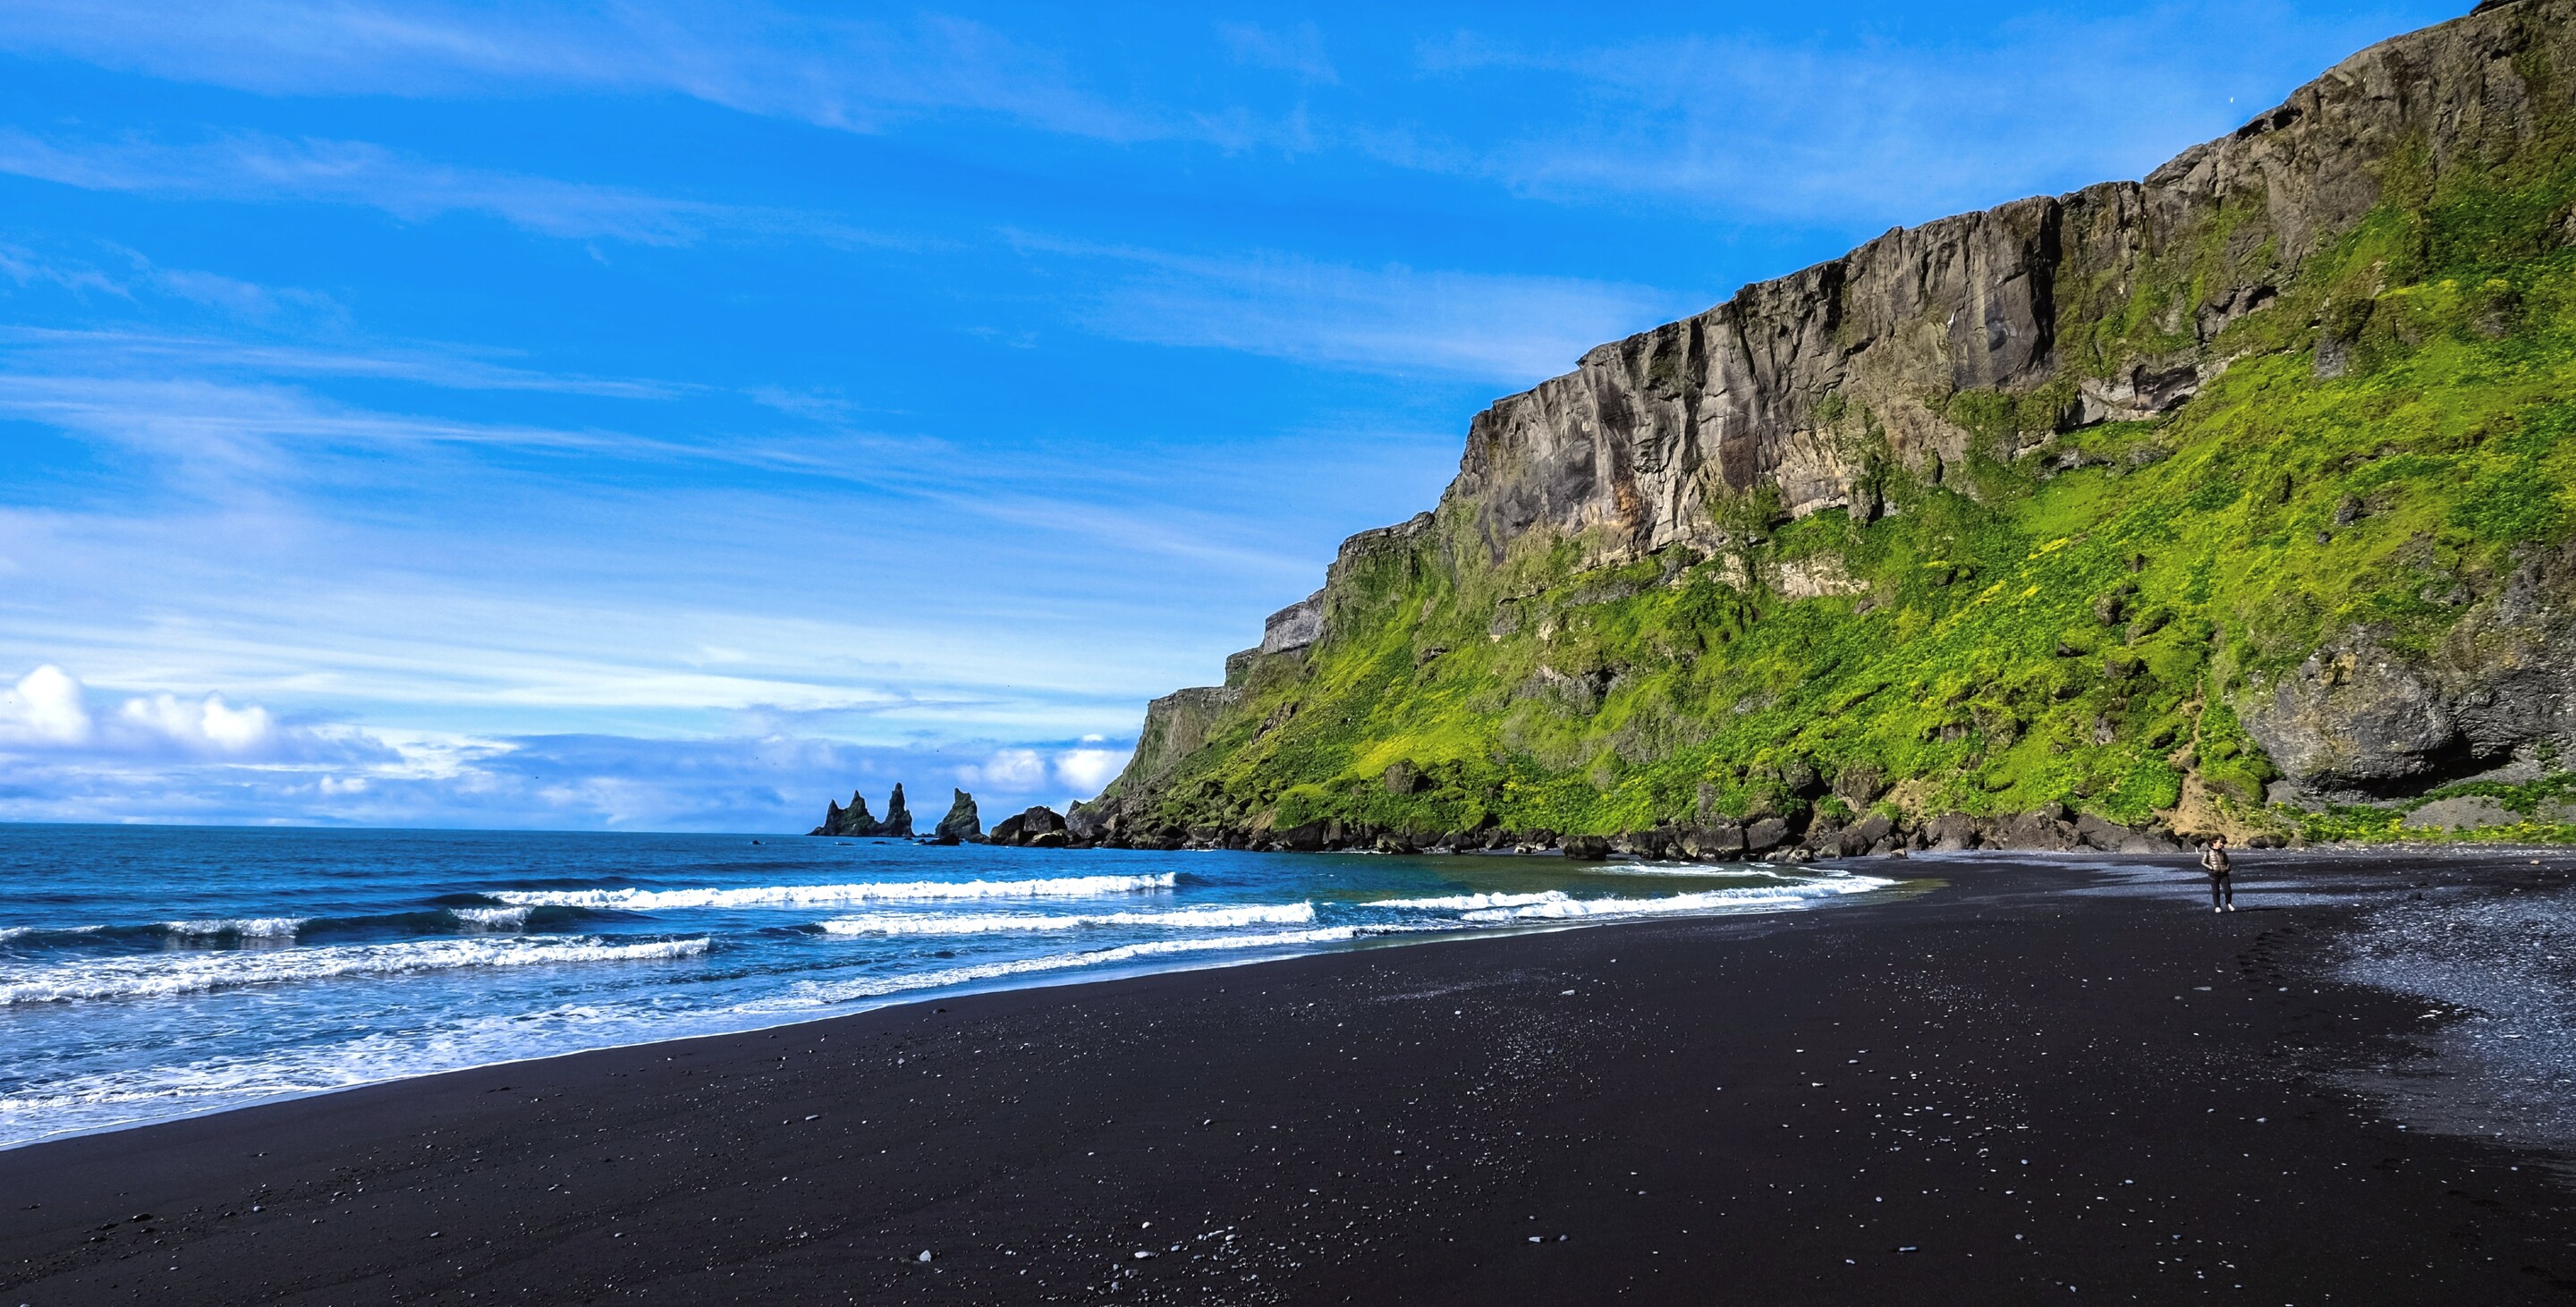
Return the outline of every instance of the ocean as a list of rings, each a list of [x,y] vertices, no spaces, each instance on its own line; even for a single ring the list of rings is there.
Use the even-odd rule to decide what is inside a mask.
[[[1772,912],[1854,901],[1893,882],[1829,869],[1572,862],[1553,857],[1430,857],[1032,850],[781,836],[0,825],[0,1147],[409,1076],[537,1056],[812,1019],[935,994],[1656,915]]]

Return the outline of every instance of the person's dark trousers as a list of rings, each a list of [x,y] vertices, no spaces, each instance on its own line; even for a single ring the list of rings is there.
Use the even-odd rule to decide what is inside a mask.
[[[2213,907],[2221,907],[2232,906],[2232,874],[2211,874],[2210,879]]]

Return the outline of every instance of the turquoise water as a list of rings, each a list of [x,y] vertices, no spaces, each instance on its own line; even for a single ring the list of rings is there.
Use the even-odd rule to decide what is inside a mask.
[[[1851,901],[1888,881],[1805,868],[1570,863],[1554,857],[1406,857],[942,848],[895,841],[733,836],[0,825],[0,1146],[412,1075],[540,1055],[810,1019],[927,994],[1237,961],[1386,942],[1656,915],[1780,911]]]

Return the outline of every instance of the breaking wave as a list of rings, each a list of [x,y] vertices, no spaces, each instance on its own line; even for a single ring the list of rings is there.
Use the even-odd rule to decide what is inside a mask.
[[[1576,898],[1558,891],[1527,897],[1533,901],[1468,910],[1460,916],[1462,921],[1485,924],[1525,920],[1573,920],[1612,917],[1703,912],[1765,907],[1779,907],[1882,888],[1895,882],[1878,878],[1854,876],[1803,884],[1772,887],[1724,889],[1649,898]]]
[[[493,930],[515,930],[524,927],[534,907],[529,906],[510,907],[462,907],[446,909],[459,925],[470,929]]]
[[[162,923],[162,929],[172,935],[184,937],[232,937],[250,939],[292,938],[311,918],[278,916],[272,917],[183,920]]]
[[[0,1006],[35,1003],[161,997],[221,989],[356,975],[384,975],[457,968],[668,959],[703,954],[710,945],[705,937],[620,944],[579,937],[464,939],[258,951],[226,951],[96,959],[34,967],[0,967]]]
[[[1123,912],[1061,915],[1005,914],[944,916],[910,913],[865,914],[822,921],[818,927],[830,934],[945,935],[1067,930],[1091,927],[1214,928],[1313,922],[1315,907],[1310,903],[1191,908],[1157,912]]]
[[[1531,893],[1480,893],[1420,898],[1371,901],[1359,905],[1373,908],[1442,911],[1465,911],[1513,907],[1562,900],[1568,898],[1561,890]]]
[[[555,906],[636,911],[712,908],[813,906],[876,900],[943,900],[988,898],[1095,897],[1175,887],[1176,873],[1130,876],[1101,875],[1009,881],[919,881],[658,891],[632,888],[600,890],[493,891],[487,896],[504,904],[520,906]]]
[[[1118,963],[1146,957],[1201,951],[1283,948],[1345,941],[1381,931],[1340,925],[1293,932],[1151,941],[1083,952],[1002,961],[900,976],[824,984],[802,982],[781,999],[745,1005],[745,1011],[771,1011],[817,1006],[917,990],[976,983],[1021,975]]]

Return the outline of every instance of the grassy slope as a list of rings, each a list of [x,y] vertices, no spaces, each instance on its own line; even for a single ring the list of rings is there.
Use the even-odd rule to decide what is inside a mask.
[[[2410,158],[2392,164],[2390,202],[2306,270],[2271,306],[2232,323],[2213,351],[2236,364],[2164,420],[2069,431],[2017,461],[1974,455],[1935,486],[1884,472],[1888,516],[1866,524],[1834,510],[1779,527],[1741,558],[1704,559],[1681,549],[1611,570],[1575,573],[1576,541],[1526,541],[1499,567],[1445,562],[1464,522],[1354,566],[1336,593],[1331,638],[1300,665],[1276,659],[1255,674],[1244,703],[1157,795],[1163,821],[1288,826],[1329,816],[1425,831],[1502,826],[1611,833],[1705,813],[1739,816],[1791,809],[1807,776],[1875,767],[1910,813],[2022,811],[2057,801],[2134,824],[2174,805],[2190,772],[2221,802],[2250,812],[2273,772],[2224,703],[2249,673],[2294,667],[2335,630],[2371,622],[2400,649],[2428,649],[2459,616],[2458,594],[2489,592],[2520,549],[2576,532],[2576,338],[2576,252],[2560,246],[2576,172],[2526,156],[2518,168],[2415,184]],[[2224,270],[2269,258],[2267,249],[2231,255],[2223,219],[2140,275],[2116,302],[2071,287],[2059,337],[2070,367],[2094,367],[2153,348]],[[2063,381],[2038,394],[1928,397],[1991,452],[2028,442],[2060,403]],[[1791,601],[1726,579],[1830,553],[1868,593]],[[2314,836],[2392,835],[2396,814],[2347,809],[2306,820]],[[2348,372],[2321,381],[2313,357],[2327,334],[2347,342]],[[2564,783],[2495,793],[2531,817]],[[1395,763],[1421,773],[1412,787],[1381,781]],[[1766,504],[1728,505],[1738,519],[1761,523]],[[2541,823],[2514,833],[2576,835]]]

